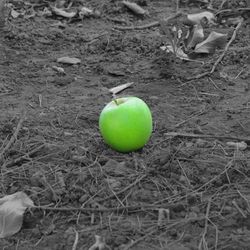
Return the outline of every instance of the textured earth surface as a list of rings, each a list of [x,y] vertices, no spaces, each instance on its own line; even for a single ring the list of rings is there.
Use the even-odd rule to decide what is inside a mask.
[[[135,1],[150,13],[143,17],[134,14],[118,1],[76,1],[71,8],[82,6],[99,11],[94,17],[73,20],[46,14],[47,1],[10,1],[10,7],[19,13],[24,13],[16,18],[12,11],[1,34],[0,79],[0,146],[1,154],[0,197],[23,190],[40,207],[25,212],[22,229],[17,234],[0,240],[0,248],[6,250],[53,249],[120,249],[167,249],[171,250],[218,249],[250,249],[250,147],[250,96],[249,21],[246,16],[234,40],[213,74],[196,79],[197,75],[209,71],[224,50],[218,50],[213,54],[199,58],[205,63],[184,61],[160,50],[162,42],[158,26],[139,30],[123,30],[116,26],[144,25],[171,15],[176,11],[176,1]],[[142,150],[127,154],[122,154],[114,151],[105,145],[99,133],[98,120],[101,110],[112,98],[109,89],[128,82],[135,83],[118,96],[136,96],[144,100],[151,109],[154,122],[153,134],[149,142]],[[202,12],[200,1],[180,1],[180,9],[186,13]],[[224,1],[223,9],[249,8],[246,1]],[[57,59],[66,56],[81,59],[81,64],[70,65],[58,63]],[[233,31],[235,25],[226,23],[215,28],[222,30]],[[3,150],[16,130],[17,140],[7,150]],[[100,236],[100,247],[92,247],[96,237]],[[223,1],[213,1],[213,7],[219,9]],[[248,145],[244,150],[240,147],[242,140]],[[63,68],[65,73],[58,71],[58,67]],[[179,134],[171,137],[171,132]]]

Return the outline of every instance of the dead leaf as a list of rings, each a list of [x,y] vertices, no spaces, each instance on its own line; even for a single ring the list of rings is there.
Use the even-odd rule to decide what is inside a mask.
[[[178,57],[180,59],[185,60],[189,60],[189,58],[187,54],[185,54],[185,53],[180,47],[175,50],[173,49],[172,45],[169,45],[165,46],[161,46],[160,48],[165,51],[169,53],[170,52],[176,55],[176,57]]]
[[[18,12],[13,9],[12,9],[10,13],[10,15],[14,18],[16,18],[20,16],[22,14]]]
[[[215,16],[212,12],[206,11],[203,12],[194,14],[189,14],[188,13],[187,18],[193,25],[197,24],[201,24],[205,22],[204,21],[208,24],[215,24]]]
[[[69,57],[65,56],[67,57],[62,57],[57,59],[58,64],[59,63],[68,64],[74,65],[72,64],[77,64],[81,63],[81,60],[77,58],[71,57],[73,58]]]
[[[40,16],[51,17],[53,15],[51,10],[48,8],[46,7],[41,11],[39,13]]]
[[[23,192],[17,192],[11,195],[7,195],[0,199],[0,238],[4,238],[8,236],[10,236],[18,232],[21,228],[22,227],[23,215],[26,209],[30,207],[33,207],[34,205],[33,201]]]
[[[195,24],[192,28],[188,36],[186,44],[188,50],[189,49],[195,47],[195,45],[203,41],[204,37],[204,32],[202,27],[203,26],[199,24]]]
[[[158,211],[158,220],[157,224],[160,228],[162,226],[167,222],[169,222],[170,216],[170,211],[169,209],[161,208]]]
[[[108,90],[113,94],[111,95],[115,95],[119,93],[127,88],[129,88],[132,84],[133,86],[134,82],[130,82],[130,83],[123,84],[112,88]]]
[[[226,143],[228,146],[233,147],[240,150],[245,150],[248,146],[246,142],[242,141],[243,142],[228,142]]]
[[[55,176],[56,176],[57,181],[59,185],[62,189],[65,189],[66,186],[63,174],[61,171],[57,171],[59,172],[56,172]]]
[[[109,178],[111,177],[105,179],[105,180],[109,187],[110,188],[114,191],[119,191],[122,185],[120,181],[114,178]]]
[[[61,74],[66,74],[64,69],[62,67],[52,66],[52,69]]]
[[[148,11],[144,10],[143,8],[138,5],[138,4],[127,1],[126,1],[121,2],[129,9],[133,12],[138,15],[148,15]]]
[[[207,38],[202,42],[196,45],[194,51],[196,53],[203,53],[207,54],[212,53],[214,52],[216,48],[222,48],[225,46],[227,39],[227,34],[217,33],[219,32],[212,31]]]
[[[67,18],[72,18],[76,16],[77,14],[77,12],[67,12],[61,9],[51,6],[51,10],[53,14],[54,13],[56,15],[61,16]]]
[[[84,7],[82,7],[79,13],[79,17],[81,18],[93,16],[94,15],[94,11],[88,8]]]

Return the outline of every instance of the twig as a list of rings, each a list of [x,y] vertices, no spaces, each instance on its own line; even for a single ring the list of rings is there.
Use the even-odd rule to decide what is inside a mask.
[[[202,78],[211,74],[210,72],[205,72],[203,73],[202,73],[192,77],[188,77],[187,80],[194,80]]]
[[[199,245],[199,249],[208,249],[207,245],[206,240],[205,238],[207,233],[208,227],[209,214],[211,205],[211,200],[209,200],[208,203],[206,211],[205,221],[204,232],[203,232],[201,240]]]
[[[148,237],[149,236],[153,234],[157,231],[157,227],[156,229],[154,229],[148,233],[137,239],[138,240],[133,241],[128,245],[123,248],[123,250],[128,250],[133,247],[141,241]]]
[[[15,165],[19,164],[23,161],[29,161],[29,160],[32,156],[38,152],[46,146],[47,145],[43,144],[39,146],[26,154],[19,157],[15,159],[13,159],[10,161],[4,163],[4,167],[7,168],[9,168]]]
[[[140,30],[149,28],[153,27],[157,27],[161,25],[160,24],[161,20],[159,21],[155,21],[144,25],[138,26],[114,26],[115,29],[124,30]],[[173,19],[174,19],[184,14],[182,12],[178,12],[174,14],[163,20],[165,24],[166,23],[170,20]]]
[[[241,137],[225,136],[208,135],[202,134],[193,134],[185,133],[169,132],[171,133],[166,133],[164,134],[165,136],[180,137],[198,138],[212,138],[222,140],[228,140],[243,141],[249,144],[250,144],[250,138],[245,137]]]
[[[128,24],[128,21],[124,20],[125,19],[116,18],[106,17],[106,19],[113,22],[122,23]]]
[[[223,90],[218,87],[212,78],[209,77],[208,79],[210,80],[214,87],[220,91],[224,94],[225,94]]]
[[[241,26],[243,22],[242,20],[241,22],[239,22],[234,30],[233,34],[231,38],[228,43],[227,43],[223,52],[214,64],[210,72],[211,75],[215,70],[217,66],[221,61],[225,55],[226,52],[228,51],[229,47],[234,40],[235,40],[237,32]]]
[[[224,5],[228,0],[223,0],[221,4],[220,5],[219,10],[222,10]]]
[[[127,210],[129,212],[135,212],[148,210],[151,211],[158,211],[158,210],[163,208],[168,209],[174,209],[179,206],[184,204],[181,202],[179,203],[165,203],[164,205],[160,204],[158,205],[154,204],[148,205],[140,205],[119,207],[112,207],[108,208],[104,207],[94,208],[74,207],[59,207],[39,206],[34,206],[31,208],[38,209],[47,211],[64,212],[92,212],[90,213],[99,212],[123,212]]]
[[[201,115],[206,111],[202,110],[193,115],[187,118],[187,119],[180,122],[175,125],[174,128],[176,128],[182,125],[192,119],[197,117]]]
[[[139,26],[114,26],[115,29],[124,30],[140,30],[154,27],[158,27],[160,25],[159,21],[153,21],[155,22],[151,22],[151,23]]]
[[[233,200],[232,203],[239,212],[244,218],[247,218],[247,215],[245,213],[239,206],[235,200]]]
[[[142,206],[138,205],[136,206],[128,206],[120,207],[102,208],[86,208],[78,207],[80,208],[72,207],[55,207],[39,206],[35,206],[32,208],[37,209],[46,210],[50,211],[63,212],[77,212],[75,211],[82,212],[116,212],[125,211],[127,210],[131,212],[133,211],[144,210],[160,210],[158,209],[164,207],[162,206],[150,205]],[[165,207],[168,208],[172,208],[176,206],[177,205],[169,204]]]
[[[125,192],[134,186],[139,182],[147,176],[145,175],[141,176],[141,177],[137,179],[132,183],[128,186],[122,190],[114,194],[112,194],[109,196],[105,198],[98,200],[98,202],[102,202],[112,198],[118,195],[120,195],[120,194]]]
[[[26,113],[24,113],[20,119],[17,126],[15,131],[14,133],[7,144],[3,149],[1,153],[0,154],[0,163],[3,160],[4,156],[4,155],[11,147],[17,139],[18,133],[19,133],[23,123],[26,117]]]
[[[79,240],[79,235],[78,230],[77,232],[74,228],[75,234],[75,238],[74,243],[72,247],[72,250],[76,250],[77,249],[77,245]]]
[[[178,12],[179,10],[180,0],[176,0],[176,10],[174,11]]]
[[[215,230],[215,237],[214,250],[217,250],[218,242],[218,237],[219,233],[218,232],[218,228],[214,222],[209,218],[208,219],[208,220],[210,223],[211,224],[214,226]]]
[[[95,41],[97,41],[95,40],[103,36],[108,35],[108,32],[103,32],[103,33],[95,35],[93,35],[93,36],[88,38],[86,41],[86,42],[88,45],[94,42]]]

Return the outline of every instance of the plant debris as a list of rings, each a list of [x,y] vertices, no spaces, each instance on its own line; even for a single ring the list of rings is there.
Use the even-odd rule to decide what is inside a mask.
[[[81,60],[77,58],[71,57],[67,57],[68,56],[64,57],[61,57],[57,59],[58,64],[59,63],[68,64],[72,65],[81,63]]]
[[[141,15],[142,16],[147,15],[150,13],[146,10],[145,10],[137,4],[132,2],[126,1],[128,0],[123,0],[122,3],[129,9],[137,15]]]
[[[26,209],[34,206],[33,201],[23,192],[18,192],[11,195],[7,195],[2,198],[0,198],[0,238],[4,238],[10,236],[11,236],[16,233],[20,230],[22,226],[23,216]]]
[[[210,1],[166,1],[130,0],[145,10],[149,11],[150,15],[137,15],[120,1],[46,0],[32,0],[23,1],[9,0],[3,10],[0,47],[0,163],[1,171],[0,190],[1,194],[0,207],[2,222],[7,220],[11,226],[0,224],[2,236],[0,249],[106,249],[130,250],[135,249],[248,249],[250,242],[248,221],[250,208],[249,164],[250,160],[249,85],[249,27],[248,6],[246,0]],[[123,95],[136,96],[145,101],[150,108],[153,119],[152,137],[142,149],[128,154],[121,154],[106,146],[100,134],[98,121],[101,110],[113,99]],[[51,6],[76,15],[71,18],[52,13]],[[195,47],[202,43],[208,53],[195,53]],[[29,200],[23,204],[24,198],[11,200],[20,191]],[[17,206],[22,215],[14,217],[15,212],[8,215]],[[224,34],[220,43],[220,35],[211,38],[212,33]],[[21,15],[15,18],[11,14],[12,9]],[[66,64],[56,60],[66,56]]]
[[[222,50],[225,46],[227,41],[227,34],[224,34],[212,31],[209,35],[203,42],[196,44],[194,51],[196,53],[208,53],[206,54],[214,53],[216,48],[221,48]]]

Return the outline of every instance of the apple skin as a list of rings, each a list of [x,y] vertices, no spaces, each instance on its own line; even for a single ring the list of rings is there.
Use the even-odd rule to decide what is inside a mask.
[[[105,142],[112,148],[117,151],[122,152],[131,152],[139,149],[143,147],[148,141],[151,135],[152,131],[152,116],[149,108],[146,103],[142,100],[136,97],[122,97],[114,100],[107,104],[102,111],[99,118],[99,126],[100,132]]]

